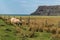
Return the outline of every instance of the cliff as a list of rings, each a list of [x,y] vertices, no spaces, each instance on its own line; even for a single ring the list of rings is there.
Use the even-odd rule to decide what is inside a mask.
[[[54,6],[39,6],[35,12],[31,13],[31,15],[35,15],[46,16],[60,16],[60,5],[56,6],[58,5]]]

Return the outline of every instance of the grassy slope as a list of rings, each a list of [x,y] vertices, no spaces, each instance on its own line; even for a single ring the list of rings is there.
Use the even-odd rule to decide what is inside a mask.
[[[0,19],[0,24],[6,25],[4,26],[0,26],[0,34],[1,40],[15,40],[16,38],[14,35],[14,29],[16,28],[12,28],[14,27],[6,24],[1,20]],[[13,31],[10,32],[6,31],[6,29],[9,29]],[[7,36],[6,37],[6,35],[7,35]]]
[[[0,40],[22,40],[22,39],[26,40],[24,39],[28,40],[26,39],[31,40],[50,40],[51,33],[50,35],[50,33],[42,32],[37,32],[35,33],[36,37],[31,38],[27,38],[23,39],[25,38],[20,38],[21,36],[20,35],[16,36],[14,32],[16,31],[14,26],[5,24],[4,21],[3,22],[0,18],[0,25],[2,24],[6,26],[0,26],[0,36]],[[23,30],[23,32],[26,32],[24,33],[29,32],[27,30]],[[6,31],[6,29],[10,29],[12,31]]]
[[[37,37],[29,38],[24,38],[20,35],[16,36],[15,34],[16,28],[14,26],[5,24],[4,21],[3,22],[0,18],[0,25],[3,24],[6,26],[0,26],[0,40],[23,40],[21,39],[26,40],[50,40],[51,34],[50,33],[42,32],[35,32],[35,36]],[[59,17],[60,19],[60,16],[55,16],[57,17],[53,16],[48,16],[50,17],[46,16],[29,16],[32,18],[52,18],[53,21],[53,18],[57,18],[57,19],[52,22],[58,23],[54,21],[58,21],[58,19],[60,20]],[[24,33],[27,33],[25,32],[30,33],[26,30],[23,30]],[[10,29],[12,31],[6,31],[6,29]],[[23,26],[23,28],[27,29],[27,27]],[[23,18],[26,17],[28,16],[23,16]],[[19,17],[18,15],[17,17]]]

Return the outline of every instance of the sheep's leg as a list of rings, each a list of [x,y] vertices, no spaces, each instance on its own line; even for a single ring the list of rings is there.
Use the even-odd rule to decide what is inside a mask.
[[[19,23],[17,23],[15,24],[19,26]]]

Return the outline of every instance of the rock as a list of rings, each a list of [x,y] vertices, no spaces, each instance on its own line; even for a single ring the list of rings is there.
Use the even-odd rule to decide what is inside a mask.
[[[57,5],[53,6],[39,6],[35,12],[31,13],[31,15],[35,15],[46,16],[59,16],[60,14],[60,5]]]

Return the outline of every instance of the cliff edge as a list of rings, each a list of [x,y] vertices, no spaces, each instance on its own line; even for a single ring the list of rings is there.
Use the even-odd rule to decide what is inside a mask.
[[[54,6],[39,6],[35,12],[31,13],[31,15],[35,15],[46,16],[60,16],[60,5],[56,6],[58,5]]]

